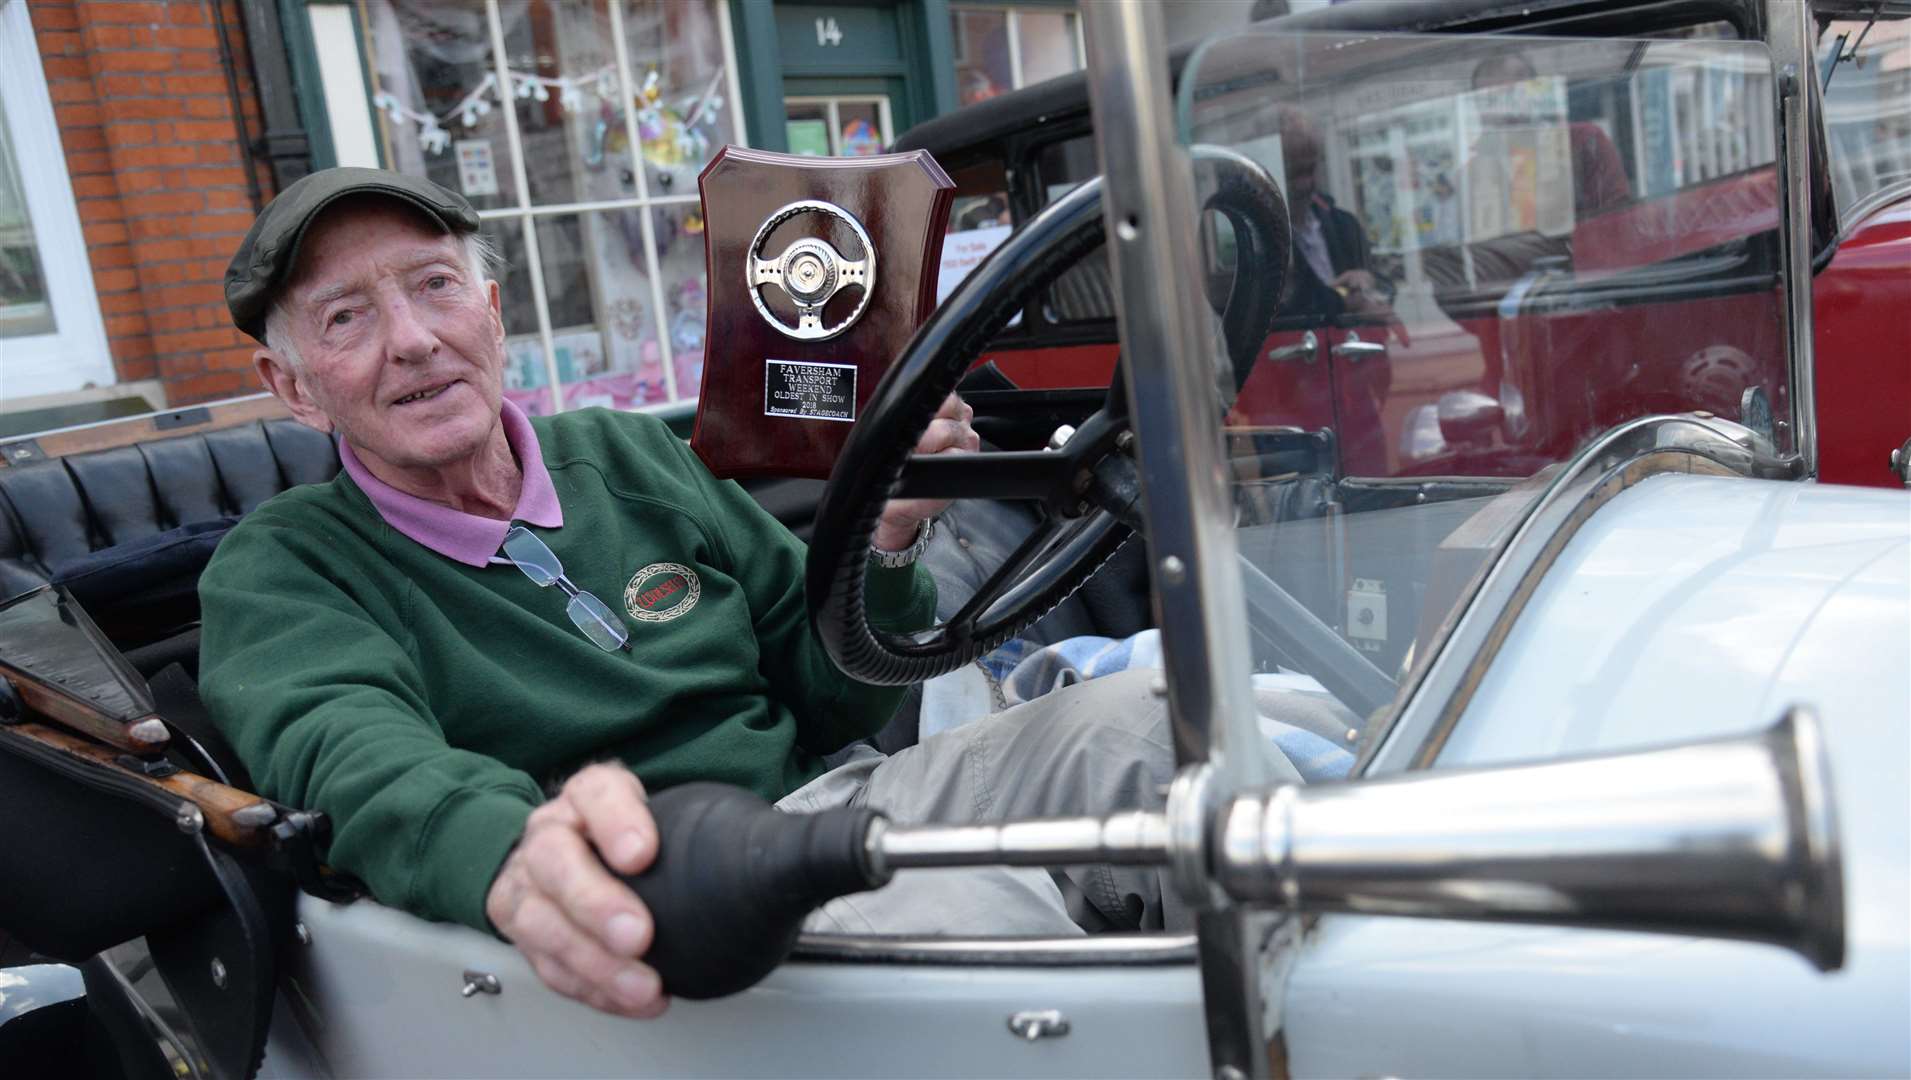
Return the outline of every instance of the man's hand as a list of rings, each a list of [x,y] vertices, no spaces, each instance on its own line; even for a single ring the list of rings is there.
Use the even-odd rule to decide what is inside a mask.
[[[1384,317],[1390,332],[1399,339],[1403,346],[1411,346],[1411,340],[1404,323],[1392,309],[1386,293],[1380,289],[1378,279],[1369,271],[1357,269],[1344,272],[1335,278],[1332,284],[1343,293],[1349,311],[1356,314]]]
[[[658,845],[656,826],[645,804],[642,783],[628,769],[616,764],[595,764],[580,771],[567,782],[559,795],[531,813],[521,840],[498,873],[487,895],[486,912],[495,927],[519,948],[543,982],[557,992],[607,1012],[635,1018],[658,1017],[669,1004],[655,970],[639,961],[651,944],[654,928],[649,911],[633,892],[604,868],[606,864],[622,875],[639,873],[653,861]]]
[[[1350,310],[1359,313],[1377,314],[1386,311],[1388,307],[1385,296],[1378,287],[1378,281],[1371,272],[1359,268],[1338,274],[1331,284],[1342,291]]]
[[[980,447],[979,437],[972,428],[973,409],[954,394],[949,394],[914,449],[917,454],[976,452]],[[922,521],[933,517],[947,507],[948,500],[898,499],[887,502],[874,533],[874,545],[878,550],[901,551],[914,543]]]

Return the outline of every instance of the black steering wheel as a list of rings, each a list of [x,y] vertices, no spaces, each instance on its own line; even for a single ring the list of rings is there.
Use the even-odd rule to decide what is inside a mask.
[[[1119,365],[1101,407],[1060,446],[1048,450],[929,455],[911,453],[939,407],[984,349],[1028,301],[1105,242],[1100,179],[1086,182],[1042,211],[986,259],[924,324],[880,381],[839,458],[820,502],[807,560],[806,585],[812,626],[837,665],[853,678],[879,685],[907,685],[949,672],[1000,646],[1065,600],[1128,539],[1139,519],[1139,478],[1133,462],[1125,387]],[[891,497],[952,499],[982,497],[1033,500],[1046,507],[1046,519],[947,622],[918,633],[900,634],[870,626],[864,601],[864,576],[878,515]],[[1237,386],[1247,375],[1269,330],[1285,284],[1291,248],[1289,216],[1278,189],[1260,165],[1231,151],[1199,147],[1192,149],[1207,196],[1203,207],[1223,215],[1234,229],[1237,268],[1221,322]]]

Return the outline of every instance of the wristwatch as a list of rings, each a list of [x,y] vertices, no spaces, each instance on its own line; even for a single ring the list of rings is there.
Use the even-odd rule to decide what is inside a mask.
[[[915,541],[907,548],[895,551],[885,551],[872,546],[870,550],[870,561],[879,567],[892,569],[906,567],[915,563],[926,549],[934,530],[934,518],[922,520]]]

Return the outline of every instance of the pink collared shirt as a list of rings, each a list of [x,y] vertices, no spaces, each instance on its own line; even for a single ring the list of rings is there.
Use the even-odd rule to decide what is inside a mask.
[[[512,523],[472,514],[402,492],[372,475],[346,442],[340,439],[339,448],[342,466],[384,519],[396,531],[435,552],[468,565],[484,567],[499,550]],[[524,412],[507,398],[502,404],[501,418],[505,436],[522,472],[522,486],[511,520],[548,528],[561,528],[564,519],[555,488],[541,455],[538,439]]]

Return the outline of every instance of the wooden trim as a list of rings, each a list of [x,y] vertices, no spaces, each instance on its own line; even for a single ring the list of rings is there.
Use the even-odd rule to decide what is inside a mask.
[[[267,392],[218,403],[78,426],[0,442],[0,468],[11,463],[5,447],[29,442],[36,444],[39,452],[23,460],[34,461],[136,444],[156,439],[207,432],[263,420],[288,418],[292,415],[282,401]],[[203,414],[204,419],[196,419],[194,414]]]
[[[50,727],[29,723],[10,725],[8,731],[37,743],[45,749],[82,763],[86,767],[111,771],[125,779],[155,787],[197,806],[204,816],[206,828],[217,839],[238,848],[264,847],[269,837],[265,826],[279,817],[277,807],[258,796],[182,770],[163,777],[152,777],[122,764],[116,751]],[[264,818],[264,822],[247,825],[242,820]],[[271,812],[269,817],[255,808],[262,807]]]
[[[26,709],[33,713],[125,750],[141,753],[149,753],[162,749],[169,740],[169,733],[155,715],[149,714],[121,721],[103,712],[100,708],[23,672],[9,678],[7,674],[18,670],[0,662],[0,680],[10,685]]]

